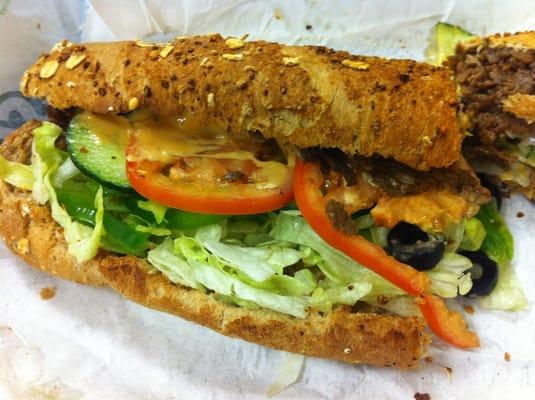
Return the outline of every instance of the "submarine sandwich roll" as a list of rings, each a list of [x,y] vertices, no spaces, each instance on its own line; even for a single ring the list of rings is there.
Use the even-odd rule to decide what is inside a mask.
[[[221,333],[274,348],[347,362],[415,369],[430,340],[426,325],[439,337],[460,348],[478,347],[479,341],[458,312],[449,311],[443,300],[461,295],[490,297],[500,279],[499,263],[513,257],[510,236],[499,249],[490,238],[509,234],[488,193],[460,155],[463,132],[458,125],[456,89],[447,70],[411,61],[355,56],[321,47],[290,46],[210,35],[184,38],[163,44],[132,42],[76,44],[62,42],[28,69],[20,83],[23,94],[48,100],[50,122],[29,122],[2,143],[1,229],[7,244],[31,265],[61,277],[83,283],[109,286],[135,302],[200,323]]]

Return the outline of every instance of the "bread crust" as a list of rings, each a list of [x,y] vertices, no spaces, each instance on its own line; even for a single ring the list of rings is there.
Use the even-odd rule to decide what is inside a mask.
[[[118,256],[102,251],[91,261],[81,264],[68,254],[61,227],[52,220],[48,206],[39,206],[32,200],[31,193],[14,188],[0,180],[0,232],[9,248],[29,264],[36,268],[59,277],[86,284],[109,286],[131,300],[148,307],[173,314],[208,327],[220,333],[277,349],[352,363],[360,363],[409,369],[418,367],[420,359],[425,352],[430,337],[424,332],[424,323],[420,318],[356,312],[351,312],[350,307],[341,307],[325,315],[313,313],[303,320],[268,310],[251,310],[233,306],[217,300],[211,295],[172,283],[160,274],[151,274],[145,260],[132,256]],[[33,129],[40,124],[34,120],[10,135],[0,147],[0,154],[10,160],[28,163]]]
[[[468,41],[461,43],[460,45],[467,48],[481,45],[486,39],[491,47],[509,46],[521,49],[531,49],[535,48],[535,31],[527,31],[523,32],[518,32],[513,34],[507,33],[502,34],[498,33],[491,36],[483,37],[476,37]]]
[[[253,132],[301,147],[334,147],[368,157],[376,154],[399,161],[419,170],[448,166],[459,159],[462,133],[457,120],[457,96],[450,70],[408,60],[388,60],[376,57],[353,56],[349,53],[316,46],[287,46],[262,41],[246,42],[239,48],[233,50],[219,34],[178,39],[168,46],[150,46],[136,42],[95,43],[80,45],[61,44],[50,54],[44,55],[27,70],[21,82],[21,90],[25,95],[44,98],[54,107],[62,109],[77,107],[97,113],[122,113],[141,107],[166,115],[193,115],[201,124],[216,125],[231,133]]]

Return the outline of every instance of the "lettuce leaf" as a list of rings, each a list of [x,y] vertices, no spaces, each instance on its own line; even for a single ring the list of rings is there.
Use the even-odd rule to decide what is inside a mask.
[[[527,309],[528,303],[525,293],[513,267],[509,264],[503,265],[498,264],[499,275],[497,284],[493,291],[487,296],[480,298],[479,304],[484,308],[514,311],[519,311]]]
[[[75,166],[69,156],[63,162],[56,171],[54,175],[53,182],[53,186],[57,188],[61,188],[65,182],[69,180],[74,177],[78,176],[80,173],[79,169]]]
[[[73,221],[65,209],[59,204],[56,192],[51,182],[56,174],[59,166],[63,161],[65,157],[63,153],[55,147],[55,141],[61,133],[61,127],[45,121],[42,126],[34,130],[34,140],[32,144],[32,169],[34,178],[33,191],[33,196],[36,201],[42,204],[50,202],[52,218],[63,228],[69,254],[73,255],[79,263],[89,260],[96,255],[100,246],[100,238],[104,234],[103,223],[104,208],[102,188],[99,187],[95,197],[95,227],[91,228],[78,222]]]
[[[277,273],[282,274],[284,267],[297,263],[300,259],[301,255],[299,251],[289,248],[282,248],[277,246],[263,247],[247,247],[236,245],[231,245],[221,242],[222,236],[222,228],[218,225],[211,225],[205,227],[199,228],[196,235],[196,239],[211,253],[224,260],[235,268],[255,281],[265,281]]]
[[[467,257],[454,253],[446,252],[442,259],[432,270],[428,271],[428,275],[432,283],[431,289],[433,293],[445,298],[454,298],[459,294],[463,295],[469,292],[472,286],[471,273],[465,274],[465,272],[472,267],[472,263]]]
[[[164,242],[148,253],[148,261],[172,281],[194,288],[206,288],[222,295],[237,299],[251,302],[259,306],[301,318],[305,317],[309,302],[306,297],[293,295],[282,295],[254,287],[240,280],[238,276],[222,268],[222,264],[208,254],[201,248],[197,247],[198,253],[194,252],[195,246],[174,246],[172,239],[167,238]],[[180,253],[181,249],[188,249],[188,251]]]
[[[0,155],[0,179],[1,179],[18,188],[28,190],[32,190],[34,183],[33,171],[31,166],[26,165],[19,163],[9,161],[4,158]]]
[[[480,249],[499,265],[508,264],[512,259],[514,255],[514,247],[513,238],[497,208],[496,202],[493,200],[492,202],[482,205],[479,212],[476,217],[484,226],[486,234]]]
[[[34,130],[34,139],[32,143],[32,152],[31,161],[34,178],[34,182],[32,192],[34,199],[40,204],[45,204],[49,199],[49,192],[45,186],[45,176],[49,171],[56,170],[58,166],[62,163],[64,158],[59,150],[55,146],[55,142],[62,131],[60,127],[50,122],[43,122],[42,125]]]
[[[195,278],[192,266],[183,258],[176,255],[174,249],[175,247],[172,238],[166,238],[162,243],[149,252],[147,258],[149,262],[161,272],[171,281],[189,287],[197,289],[202,289],[202,286]]]
[[[496,309],[517,311],[522,310],[527,308],[527,299],[521,284],[514,269],[511,265],[511,261],[514,255],[514,247],[513,238],[497,208],[496,202],[493,201],[480,207],[480,211],[476,216],[483,224],[486,231],[486,235],[481,246],[481,250],[485,252],[488,256],[498,264],[499,272],[497,285],[490,295],[480,299],[480,303],[482,307]]]
[[[464,232],[459,248],[462,250],[472,251],[476,251],[480,249],[484,240],[486,235],[486,231],[484,226],[482,222],[476,218],[470,218],[463,223],[465,227]]]
[[[315,261],[320,269],[328,279],[337,284],[344,285],[348,285],[357,282],[369,282],[372,286],[372,294],[399,295],[403,293],[401,290],[390,283],[337,250],[333,248],[320,238],[317,234],[302,217],[289,214],[285,212],[281,212],[274,220],[271,235],[275,240],[287,241],[308,247],[318,254],[321,258]]]
[[[43,180],[45,190],[49,199],[52,214],[52,218],[64,229],[64,234],[68,247],[69,254],[73,255],[79,263],[92,259],[97,253],[100,246],[100,239],[104,232],[103,225],[103,218],[104,212],[102,188],[98,189],[95,199],[95,206],[97,210],[95,217],[95,227],[91,228],[78,222],[73,221],[65,209],[58,202],[56,193],[50,181],[50,173],[48,173]]]
[[[140,209],[150,212],[153,214],[156,221],[159,224],[163,222],[165,215],[167,211],[167,207],[158,203],[148,200],[146,201],[140,200],[136,203]]]

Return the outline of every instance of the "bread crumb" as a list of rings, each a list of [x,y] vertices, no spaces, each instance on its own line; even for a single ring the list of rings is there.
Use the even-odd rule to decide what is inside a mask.
[[[42,300],[49,300],[53,298],[55,296],[56,292],[56,287],[45,287],[40,290],[40,296]]]
[[[59,66],[59,64],[57,60],[48,60],[42,67],[39,74],[40,78],[45,79],[47,79],[53,76],[56,72]]]
[[[350,354],[352,352],[351,348],[348,347],[344,349],[344,353],[346,354]]]
[[[283,15],[281,10],[280,8],[276,8],[274,11],[274,15],[275,19],[280,20],[284,19],[283,18]]]
[[[516,218],[522,218],[526,215],[522,212],[518,212],[516,216],[518,217]]]
[[[361,61],[354,61],[347,59],[346,59],[342,61],[342,65],[343,65],[350,68],[363,71],[368,70],[370,66],[368,63]]]
[[[445,372],[449,380],[453,379],[452,378],[453,373],[453,369],[450,367],[445,366],[444,368],[444,372]]]
[[[22,238],[17,242],[16,246],[17,250],[19,253],[20,254],[28,254],[30,249],[30,244],[28,239],[26,238]]]
[[[417,400],[431,400],[431,398],[429,394],[427,393],[420,393],[418,392],[414,394],[414,399]]]
[[[506,352],[504,354],[504,359],[506,362],[510,362],[511,361],[511,357],[510,353]]]
[[[66,84],[67,87],[72,88],[76,87],[77,85],[76,83],[72,81],[68,81]]]
[[[73,53],[67,60],[65,65],[67,69],[71,70],[78,66],[86,57],[84,54],[80,53]]]
[[[137,109],[139,106],[139,99],[136,97],[132,97],[128,102],[128,109],[129,111],[133,111]]]
[[[433,361],[433,360],[432,356],[427,356],[424,358],[424,362],[425,361],[428,363],[432,363]]]
[[[473,306],[469,305],[464,305],[463,308],[465,312],[471,315],[473,315],[475,312],[475,308],[474,310]]]

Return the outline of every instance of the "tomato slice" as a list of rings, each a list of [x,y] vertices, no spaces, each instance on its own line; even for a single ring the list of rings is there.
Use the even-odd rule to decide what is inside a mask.
[[[326,201],[320,190],[323,178],[319,163],[307,162],[298,160],[295,167],[294,180],[294,194],[297,205],[304,217],[311,226],[326,242],[395,285],[410,295],[418,298],[418,304],[431,330],[438,336],[456,346],[465,348],[478,346],[479,342],[476,335],[468,330],[465,323],[460,314],[448,311],[441,298],[427,294],[430,288],[430,280],[426,273],[418,271],[410,266],[402,263],[390,256],[379,246],[359,236],[349,236],[335,229],[325,211]]]
[[[190,156],[174,155],[172,159],[154,160],[139,158],[140,153],[136,147],[136,137],[133,133],[127,151],[127,163],[126,168],[127,176],[133,188],[144,197],[170,207],[192,212],[227,215],[240,215],[262,213],[281,208],[293,199],[292,186],[292,171],[289,166],[277,161],[259,161],[250,153],[245,150],[229,152],[229,159],[224,156],[213,157],[200,155]],[[236,154],[244,156],[236,158]]]

